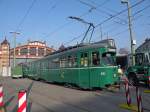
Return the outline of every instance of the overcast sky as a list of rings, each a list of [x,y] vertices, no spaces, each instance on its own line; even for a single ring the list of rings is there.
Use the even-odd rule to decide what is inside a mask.
[[[46,41],[49,46],[54,46],[54,48],[58,48],[61,44],[65,44],[65,46],[73,45],[82,40],[84,34],[88,27],[88,25],[76,20],[68,19],[69,16],[79,17],[85,21],[93,23],[95,26],[100,23],[104,23],[100,26],[96,26],[92,39],[93,42],[101,40],[101,28],[102,30],[102,39],[111,38],[115,39],[118,49],[124,47],[130,48],[130,41],[128,28],[128,24],[127,11],[125,11],[118,16],[111,19],[108,21],[102,22],[109,18],[121,11],[127,8],[126,4],[121,4],[121,0],[0,0],[0,40],[1,42],[4,38],[6,36],[12,47],[13,45],[13,35],[8,32],[15,31],[21,32],[17,37],[17,43],[25,44],[29,40],[33,40]],[[137,46],[141,44],[147,37],[150,37],[150,0],[143,0],[143,1],[131,9],[132,13],[132,26],[134,38],[136,38]],[[130,4],[131,6],[142,0],[130,0]],[[89,38],[90,32],[85,40],[86,42]]]

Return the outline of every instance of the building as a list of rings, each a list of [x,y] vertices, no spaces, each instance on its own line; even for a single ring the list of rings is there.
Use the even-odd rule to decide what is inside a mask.
[[[47,42],[33,41],[29,41],[28,43],[24,45],[20,45],[15,48],[16,64],[24,63],[27,62],[31,61],[44,57],[46,55],[51,53],[55,51],[54,49],[47,46],[46,43]],[[13,47],[11,50],[10,48],[10,57],[11,61],[10,62],[11,66],[13,65],[14,49]]]
[[[136,49],[136,53],[137,53],[150,52],[150,39],[147,38],[144,43],[143,43]]]
[[[3,42],[1,43],[0,48],[0,75],[5,76],[9,76],[10,74],[10,45],[6,38],[5,38]]]

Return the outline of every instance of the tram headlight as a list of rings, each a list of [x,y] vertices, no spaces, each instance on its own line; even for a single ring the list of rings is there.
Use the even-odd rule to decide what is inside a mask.
[[[122,68],[121,70],[119,67],[118,72],[118,74],[121,75],[123,74]]]

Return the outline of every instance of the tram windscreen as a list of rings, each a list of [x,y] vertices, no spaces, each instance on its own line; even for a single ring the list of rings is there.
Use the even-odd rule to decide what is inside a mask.
[[[147,53],[139,53],[135,55],[135,59],[136,65],[149,65],[150,61],[149,58],[149,54]]]
[[[105,53],[103,54],[102,55],[102,61],[104,65],[112,66],[116,65],[116,63],[114,57],[114,53]]]

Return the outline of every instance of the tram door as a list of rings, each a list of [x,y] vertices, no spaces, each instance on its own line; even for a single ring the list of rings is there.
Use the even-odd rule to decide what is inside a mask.
[[[89,74],[90,76],[89,71],[89,53],[87,52],[81,52],[80,55],[80,62],[79,77],[79,82],[80,84],[79,85],[84,88],[89,88],[90,85]]]

